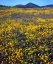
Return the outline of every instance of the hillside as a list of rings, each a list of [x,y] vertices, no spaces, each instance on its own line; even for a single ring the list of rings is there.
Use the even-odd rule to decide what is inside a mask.
[[[43,8],[53,8],[53,5],[51,3],[50,5],[40,6]]]
[[[46,5],[44,6],[40,6],[33,3],[28,3],[25,5],[19,4],[11,7],[22,8],[53,8],[53,4]],[[0,8],[4,7],[2,8],[8,8],[12,6],[10,6],[0,5]]]
[[[37,5],[32,3],[29,3],[25,5],[17,5],[14,7],[23,8],[37,8],[41,7]]]
[[[20,5],[22,4],[13,6],[19,8],[47,8],[50,7],[48,8],[53,7],[53,5],[51,4],[43,6],[40,6],[33,3],[28,3],[25,5]]]

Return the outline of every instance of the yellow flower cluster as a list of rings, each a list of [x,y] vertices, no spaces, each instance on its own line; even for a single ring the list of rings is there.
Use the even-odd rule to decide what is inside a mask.
[[[53,13],[53,9],[36,9],[38,10],[32,9],[26,9],[13,8],[5,10],[0,10],[0,64],[53,64],[53,18],[43,18],[40,16],[40,14],[44,16],[45,17],[44,14],[47,15],[48,13],[48,15],[52,13]],[[8,18],[3,18],[6,17]],[[37,14],[37,18],[36,16]]]

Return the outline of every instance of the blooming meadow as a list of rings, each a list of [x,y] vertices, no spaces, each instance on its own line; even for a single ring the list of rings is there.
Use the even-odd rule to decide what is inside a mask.
[[[45,9],[30,9],[14,8],[9,8],[11,9],[0,10],[0,64],[53,64],[53,8],[49,9],[51,8]]]

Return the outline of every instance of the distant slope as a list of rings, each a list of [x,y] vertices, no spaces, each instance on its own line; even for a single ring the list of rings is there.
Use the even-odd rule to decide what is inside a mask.
[[[53,6],[53,4],[50,5],[40,6],[44,8],[46,7],[47,9],[47,7],[52,8]]]
[[[23,8],[37,8],[41,7],[37,5],[32,3],[29,3],[25,5],[17,5],[14,7]]]
[[[25,5],[23,5],[21,4],[13,6],[11,7],[22,8],[49,8],[47,7],[52,8],[53,8],[53,4],[43,6],[39,6],[33,3],[29,3]],[[3,8],[10,8],[11,6],[0,5],[0,9]]]
[[[29,3],[24,6],[27,8],[38,8],[41,7],[37,5],[32,3]]]
[[[43,8],[47,7],[45,8],[50,7],[50,8],[53,7],[53,4],[51,5],[39,6],[35,4],[31,3],[29,3],[25,5],[16,5],[13,7],[22,8]]]
[[[25,8],[25,5],[18,4],[20,5],[16,5],[13,7],[21,8]]]

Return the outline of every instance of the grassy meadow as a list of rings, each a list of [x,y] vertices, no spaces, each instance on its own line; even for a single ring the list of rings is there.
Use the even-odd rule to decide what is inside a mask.
[[[40,8],[36,8],[38,9],[34,8],[23,9],[25,8],[21,9],[23,8],[10,8],[8,9],[1,9],[0,12],[0,64],[53,64],[53,8],[44,8],[46,9]]]

